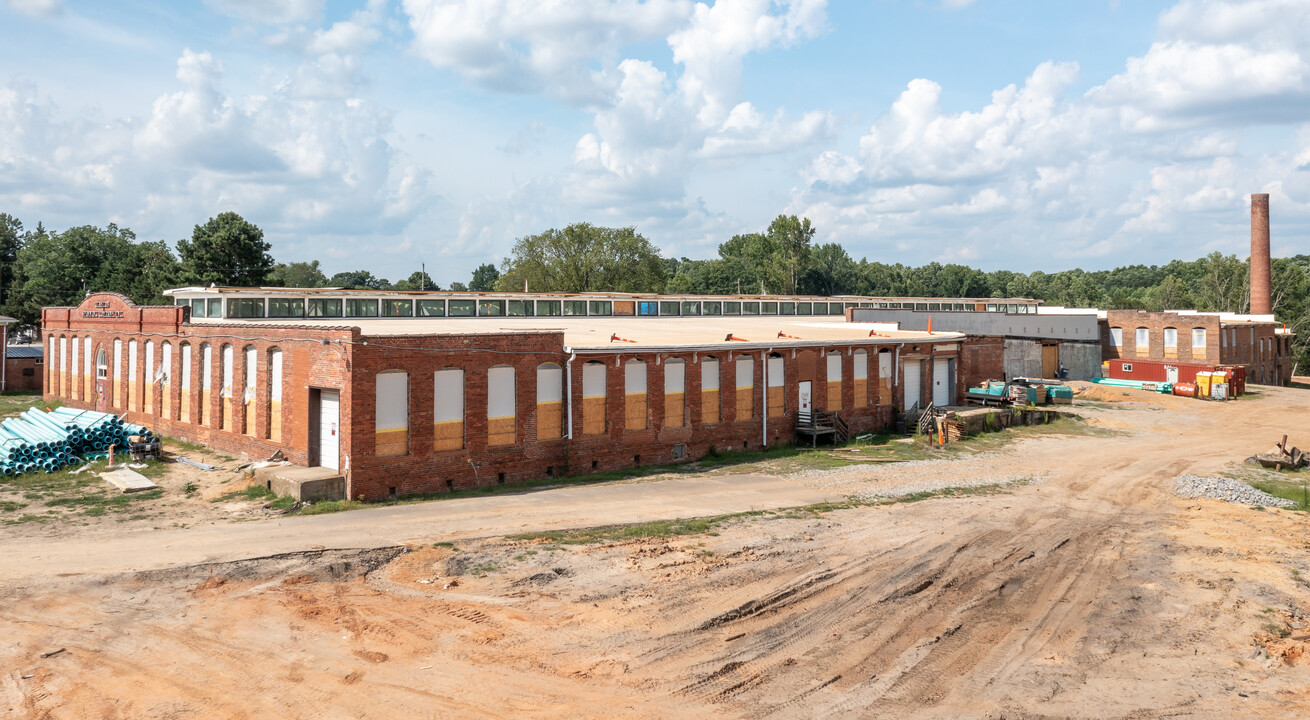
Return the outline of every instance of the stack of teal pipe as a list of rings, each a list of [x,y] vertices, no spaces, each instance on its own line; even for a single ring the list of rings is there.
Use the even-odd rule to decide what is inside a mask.
[[[153,437],[152,432],[143,426],[127,423],[112,414],[68,408],[59,408],[49,412],[30,409],[15,417],[0,421],[0,474],[10,476],[38,471],[51,473],[63,467],[103,456],[111,445],[126,449],[129,436]]]

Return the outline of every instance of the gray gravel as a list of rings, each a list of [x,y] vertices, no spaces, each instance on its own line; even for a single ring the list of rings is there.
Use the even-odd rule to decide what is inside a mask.
[[[1192,498],[1202,497],[1255,506],[1276,507],[1293,507],[1297,504],[1290,500],[1275,497],[1239,481],[1225,478],[1211,477],[1202,477],[1188,474],[1177,476],[1174,480],[1175,493],[1181,496]]]

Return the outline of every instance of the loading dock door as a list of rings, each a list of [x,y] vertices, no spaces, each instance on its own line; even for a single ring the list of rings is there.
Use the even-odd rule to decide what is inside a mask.
[[[952,398],[950,376],[950,358],[935,358],[933,365],[933,404],[937,406],[947,406],[952,404]]]
[[[340,438],[339,419],[339,390],[319,390],[318,439],[318,464],[323,467],[340,470],[339,455],[339,442]]]
[[[904,377],[903,390],[903,401],[906,411],[921,404],[921,362],[918,358],[904,361],[903,368]]]

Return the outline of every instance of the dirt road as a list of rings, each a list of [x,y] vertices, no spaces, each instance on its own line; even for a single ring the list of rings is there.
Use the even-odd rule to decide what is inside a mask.
[[[1310,522],[1305,514],[1174,498],[1170,480],[1179,473],[1213,474],[1290,432],[1294,444],[1309,446],[1310,391],[1264,389],[1260,395],[1224,405],[1177,398],[1089,411],[1113,436],[1057,436],[1022,442],[1000,457],[941,465],[944,481],[983,463],[1041,480],[1003,493],[815,513],[785,512],[740,518],[698,535],[577,545],[494,537],[507,532],[805,504],[832,494],[833,483],[801,478],[739,478],[702,486],[691,479],[431,504],[255,525],[216,525],[196,534],[69,537],[59,548],[26,548],[40,560],[13,558],[22,548],[0,539],[0,573],[9,579],[0,595],[0,711],[19,717],[999,717],[1300,717],[1310,715],[1310,672],[1301,661],[1310,621]],[[227,565],[215,562],[264,541],[280,548],[389,544],[409,540],[413,551],[323,552]],[[199,556],[210,564],[141,574],[58,576],[185,563]],[[841,488],[880,482],[856,468]]]

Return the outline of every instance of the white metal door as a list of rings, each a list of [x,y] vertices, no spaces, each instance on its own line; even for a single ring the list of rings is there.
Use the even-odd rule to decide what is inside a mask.
[[[933,404],[937,406],[946,406],[951,404],[950,379],[950,360],[945,358],[936,358],[933,364]]]
[[[921,403],[921,370],[920,361],[916,359],[906,361],[903,366],[904,374],[904,405],[907,410]]]
[[[1178,379],[1179,371],[1177,366],[1166,366],[1167,382],[1172,383],[1178,383]]]
[[[812,386],[811,381],[801,381],[799,384],[799,390],[798,411],[801,413],[810,413],[812,409]]]
[[[333,390],[321,390],[319,403],[320,407],[319,428],[319,465],[334,469],[340,469],[339,456],[339,391]]]

